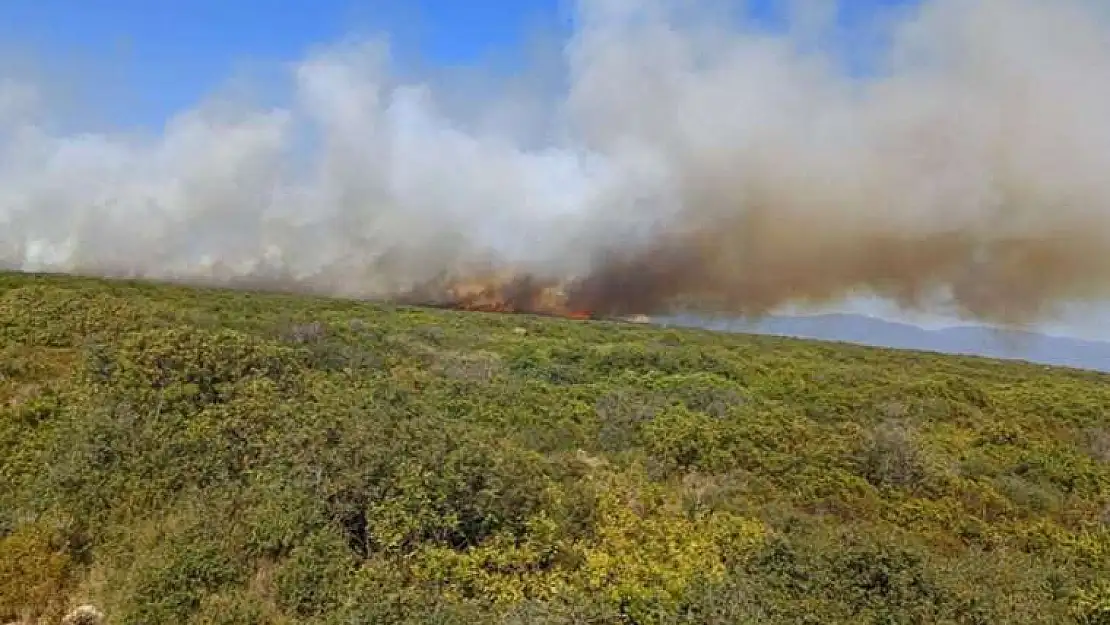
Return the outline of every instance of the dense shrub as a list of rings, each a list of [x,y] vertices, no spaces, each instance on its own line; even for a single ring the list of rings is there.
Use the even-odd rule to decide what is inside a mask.
[[[1110,377],[1044,367],[772,338],[381,306],[355,302],[81,279],[3,274],[0,285],[0,619],[56,617],[77,603],[94,602],[116,623],[643,623],[1106,623],[1110,614],[1110,442]]]

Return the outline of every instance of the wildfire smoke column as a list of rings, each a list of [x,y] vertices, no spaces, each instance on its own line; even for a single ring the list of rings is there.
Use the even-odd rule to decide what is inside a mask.
[[[828,303],[857,294],[876,294],[904,306],[1010,323],[1044,320],[1071,301],[1102,301],[1110,289],[1110,12],[1100,0],[927,0],[885,9],[871,26],[853,32],[871,36],[868,72],[849,68],[842,53],[845,2],[795,2],[789,29],[773,33],[728,14],[727,3],[689,3],[676,0],[595,0],[578,3],[573,31],[555,64],[537,66],[535,84],[459,95],[436,84],[401,81],[383,41],[350,42],[318,49],[291,68],[288,103],[266,108],[224,96],[178,113],[156,134],[60,133],[41,115],[50,109],[42,88],[0,77],[0,264],[14,268],[241,284],[268,284],[345,296],[395,299],[486,310],[605,316],[665,312],[677,306],[712,312],[759,314],[790,303]]]

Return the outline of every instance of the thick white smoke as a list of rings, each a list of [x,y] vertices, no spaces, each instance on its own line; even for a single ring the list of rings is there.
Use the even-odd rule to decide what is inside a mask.
[[[466,273],[486,264],[563,278],[601,273],[589,302],[617,311],[660,308],[686,296],[737,312],[762,311],[792,301],[825,301],[868,290],[906,305],[947,304],[960,313],[1010,320],[1049,315],[1060,302],[1110,296],[1110,32],[1104,3],[1096,0],[926,0],[881,31],[892,43],[866,79],[845,69],[829,36],[831,3],[797,3],[795,28],[777,36],[720,17],[721,7],[660,0],[583,0],[564,57],[569,87],[549,118],[517,137],[506,127],[476,126],[446,110],[432,85],[400,82],[389,73],[389,50],[380,42],[336,45],[295,64],[290,73],[294,95],[283,108],[255,109],[206,103],[176,115],[158,137],[50,134],[35,116],[43,105],[33,86],[0,79],[0,263],[9,268],[216,281],[271,282],[345,295],[390,296],[448,272]],[[647,255],[616,269],[605,264],[616,254]],[[617,296],[595,292],[616,280],[627,286]],[[490,99],[490,110],[512,110],[512,101]],[[621,270],[654,284],[626,285]],[[670,265],[644,273],[648,256]]]
[[[526,152],[502,140],[461,133],[437,110],[425,85],[396,85],[383,73],[388,59],[379,42],[337,47],[299,63],[293,70],[295,100],[288,109],[246,110],[205,105],[176,115],[153,141],[110,135],[50,136],[29,117],[34,92],[23,85],[9,84],[0,94],[4,119],[4,157],[0,171],[0,260],[9,267],[139,276],[222,280],[236,278],[306,281],[309,286],[355,294],[380,295],[480,256],[483,245],[501,244],[509,254],[536,256],[544,240],[524,244],[521,235],[536,234],[543,221],[586,206],[588,178],[573,153],[554,150]]]

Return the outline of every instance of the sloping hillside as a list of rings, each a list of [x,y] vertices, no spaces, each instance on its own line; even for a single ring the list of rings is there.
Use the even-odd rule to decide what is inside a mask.
[[[588,322],[385,307],[360,303],[66,278],[2,275],[0,287],[0,618],[55,618],[70,606],[90,601],[119,624],[212,623],[1108,623],[1110,613],[1110,376],[1011,363],[775,338]]]

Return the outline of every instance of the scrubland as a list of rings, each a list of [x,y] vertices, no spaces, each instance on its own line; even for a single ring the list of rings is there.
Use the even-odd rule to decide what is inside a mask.
[[[52,276],[0,274],[0,619],[54,622],[73,605],[92,603],[118,624],[449,623],[1110,623],[1110,376],[1016,363],[764,337],[671,330],[618,323],[456,312],[291,296]]]

